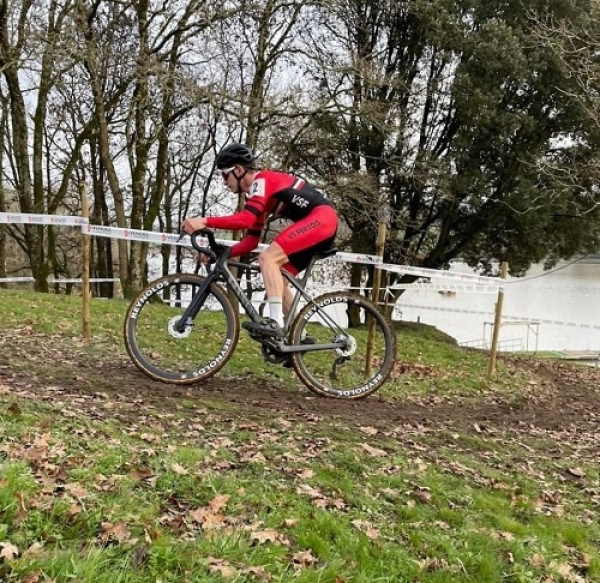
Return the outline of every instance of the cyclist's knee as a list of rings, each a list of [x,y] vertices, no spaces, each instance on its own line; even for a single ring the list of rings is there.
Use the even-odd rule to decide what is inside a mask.
[[[288,261],[288,257],[279,245],[272,244],[264,251],[258,256],[258,261],[261,268],[266,265],[275,265],[278,267],[285,265]]]

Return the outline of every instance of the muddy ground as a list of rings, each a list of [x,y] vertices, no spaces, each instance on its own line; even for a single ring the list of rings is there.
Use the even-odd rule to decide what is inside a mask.
[[[562,362],[509,357],[504,359],[503,374],[509,377],[519,370],[525,371],[528,381],[513,391],[490,391],[477,398],[441,397],[432,392],[428,397],[389,398],[376,394],[359,401],[341,401],[314,396],[297,383],[286,386],[266,375],[261,377],[227,378],[225,371],[209,382],[195,386],[181,388],[150,380],[137,370],[125,355],[111,351],[108,358],[100,346],[87,346],[77,339],[69,340],[70,346],[65,348],[65,339],[33,332],[8,333],[0,332],[0,394],[41,401],[102,419],[113,417],[126,421],[158,411],[192,415],[199,408],[209,403],[209,409],[227,411],[227,416],[302,419],[315,417],[345,419],[357,426],[416,426],[462,430],[508,429],[527,432],[534,428],[549,431],[567,432],[572,435],[583,433],[600,441],[600,369]]]

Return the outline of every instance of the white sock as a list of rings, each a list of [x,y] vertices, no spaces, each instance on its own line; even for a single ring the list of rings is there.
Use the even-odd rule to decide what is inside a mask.
[[[270,318],[276,321],[279,326],[283,328],[284,324],[284,319],[282,307],[282,297],[269,297],[268,301],[270,313]]]

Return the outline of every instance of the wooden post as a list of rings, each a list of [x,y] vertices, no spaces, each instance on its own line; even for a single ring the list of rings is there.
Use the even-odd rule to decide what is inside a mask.
[[[499,289],[495,310],[495,315],[489,364],[488,373],[488,378],[494,377],[496,372],[496,366],[498,341],[500,328],[504,297],[504,293],[503,289]],[[501,265],[501,278],[506,279],[508,275],[508,263],[504,261]]]
[[[84,340],[88,341],[91,337],[90,320],[90,295],[90,237],[85,233],[85,225],[82,229],[82,279],[83,327],[83,334]],[[84,219],[89,220],[89,207],[87,195],[87,190],[84,182],[80,182],[79,186],[82,206],[82,215]]]
[[[380,214],[378,228],[378,233],[376,245],[376,255],[383,259],[386,238],[388,217],[387,208],[383,208]],[[372,365],[371,360],[372,360],[373,346],[376,320],[372,319],[368,324],[368,335],[366,356],[365,371],[366,376],[370,377]],[[375,266],[371,299],[378,307],[381,279],[381,269]]]

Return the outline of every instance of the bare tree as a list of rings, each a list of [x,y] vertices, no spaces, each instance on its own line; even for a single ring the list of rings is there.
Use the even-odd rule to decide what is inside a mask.
[[[130,2],[119,4],[99,1],[92,3],[78,0],[78,20],[84,39],[84,58],[93,96],[98,133],[98,151],[104,167],[114,202],[117,226],[150,229],[157,219],[161,203],[166,195],[170,145],[169,132],[198,104],[207,101],[206,92],[187,75],[183,62],[196,36],[209,27],[215,11],[214,3],[209,7],[205,0],[190,0],[172,3],[169,7],[163,2]],[[106,109],[105,88],[108,72],[126,88],[127,102],[121,102],[125,119],[122,127],[127,166],[127,173],[117,167],[113,143],[116,127],[109,124],[110,114]],[[140,242],[121,242],[119,246],[120,277],[125,294],[130,296],[144,284],[147,246]],[[123,179],[131,187],[127,191],[123,185]],[[117,41],[120,49],[115,54]]]
[[[44,167],[43,145],[49,96],[61,71],[61,38],[67,17],[72,8],[71,0],[51,0],[44,10],[30,0],[0,3],[0,69],[8,90],[10,125],[10,136],[6,135],[5,140],[11,139],[10,155],[13,169],[11,180],[13,188],[17,191],[20,209],[24,212],[49,212]],[[37,291],[49,291],[46,280],[50,267],[44,244],[44,230],[27,224],[22,231],[13,230],[17,240],[28,255]],[[26,62],[35,72],[35,87],[26,87],[27,82],[20,73]],[[25,96],[30,89],[35,89],[36,101],[33,107],[33,122],[29,124],[29,109]],[[39,59],[35,55],[39,49],[41,55]],[[59,201],[55,197],[54,206]]]
[[[269,159],[270,142],[274,133],[292,117],[297,115],[293,104],[302,92],[297,90],[299,85],[294,66],[295,57],[300,51],[299,41],[303,15],[311,3],[304,0],[262,0],[252,3],[241,0],[237,12],[221,24],[216,42],[222,52],[218,60],[223,64],[223,81],[227,95],[222,104],[225,115],[225,134],[232,139],[243,141]],[[278,157],[274,151],[270,157],[274,160]]]
[[[0,224],[0,278],[6,278],[7,274],[6,265],[6,254],[7,228],[5,224]],[[5,145],[6,126],[8,105],[8,101],[4,96],[0,94],[0,146]],[[3,147],[0,150],[0,212],[7,212],[8,209],[4,189],[4,156]],[[6,287],[5,283],[0,281],[0,287]]]

